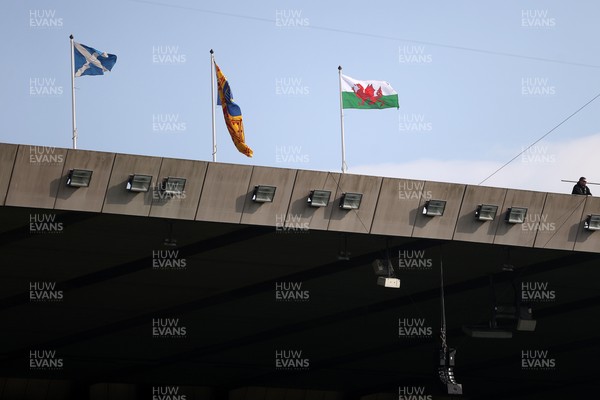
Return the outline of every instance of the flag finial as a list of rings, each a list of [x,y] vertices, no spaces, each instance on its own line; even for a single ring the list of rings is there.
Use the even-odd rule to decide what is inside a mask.
[[[75,38],[74,37],[72,33],[69,37],[71,40]]]
[[[342,67],[340,66],[338,66],[338,70],[341,71],[342,69]]]
[[[214,54],[214,53],[213,49],[210,49],[210,54]]]

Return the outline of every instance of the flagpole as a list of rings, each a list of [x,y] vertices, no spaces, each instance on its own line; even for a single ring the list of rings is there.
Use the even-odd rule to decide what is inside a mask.
[[[339,79],[340,111],[341,134],[342,159],[342,173],[345,173],[347,168],[345,158],[345,148],[344,125],[343,105],[342,94],[342,67],[338,66],[339,75]]]
[[[213,140],[212,138],[213,147],[212,154],[213,158],[213,162],[216,162],[217,145],[216,144],[216,134],[215,111],[215,102],[216,102],[214,89],[215,85],[214,79],[215,81],[214,60],[214,52],[211,48],[210,52],[211,56],[211,96],[212,118],[212,132]]]
[[[74,57],[74,38],[72,34],[70,35],[71,57],[71,73],[72,95],[72,122],[73,134],[72,139],[73,145],[73,149],[77,149],[77,137],[76,118],[75,95],[75,81],[74,83],[75,78]]]

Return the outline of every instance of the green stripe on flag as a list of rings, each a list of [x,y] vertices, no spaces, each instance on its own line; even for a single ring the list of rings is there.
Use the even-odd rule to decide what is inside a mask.
[[[374,104],[371,104],[370,101],[364,101],[357,96],[354,92],[342,92],[342,100],[343,108],[368,109],[376,109],[395,108],[399,108],[399,103],[397,94],[385,96],[380,97]]]

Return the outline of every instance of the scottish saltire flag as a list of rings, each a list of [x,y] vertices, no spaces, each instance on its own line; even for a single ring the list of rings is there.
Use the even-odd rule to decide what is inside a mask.
[[[233,95],[227,80],[216,63],[215,63],[217,79],[218,93],[218,104],[222,106],[225,121],[227,128],[234,143],[239,152],[251,158],[254,152],[246,145],[241,111],[240,107],[233,101]]]
[[[117,61],[117,56],[115,55],[102,52],[88,46],[73,41],[74,45],[74,67],[75,77],[79,77],[85,75],[103,75],[105,71],[110,71]]]

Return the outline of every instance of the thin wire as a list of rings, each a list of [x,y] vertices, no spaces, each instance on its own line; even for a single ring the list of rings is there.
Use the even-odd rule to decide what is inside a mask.
[[[600,92],[598,94],[574,112],[564,119],[557,125],[533,143],[526,148],[520,152],[514,157],[492,173],[477,185],[480,185],[489,179],[497,173],[503,169],[525,152],[539,142],[545,138],[562,125],[589,105],[593,102],[600,96]]]
[[[340,174],[340,180],[336,181],[334,174],[335,173],[329,172],[328,173],[328,178],[329,176],[332,178],[336,185],[337,189],[343,193],[344,192],[340,184],[341,178],[346,174]],[[356,217],[367,233],[369,233],[370,229],[368,228],[360,217],[357,210],[353,209],[349,211],[353,211],[355,213]]]
[[[591,68],[600,68],[600,65],[572,62],[547,58],[530,56],[490,50],[433,42],[410,39],[363,32],[352,31],[309,24],[303,28],[340,33],[373,38],[412,43],[463,51],[499,56],[508,57],[567,65]],[[193,7],[169,4],[155,1],[143,0],[130,0],[128,1],[146,4],[194,11],[211,14],[257,21],[261,22],[276,23],[274,19],[259,17],[202,9]]]

